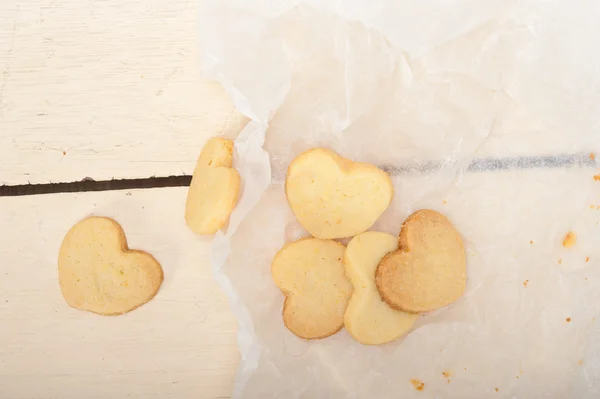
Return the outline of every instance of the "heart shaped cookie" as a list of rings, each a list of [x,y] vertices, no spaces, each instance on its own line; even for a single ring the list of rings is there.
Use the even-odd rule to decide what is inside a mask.
[[[373,165],[354,162],[344,158],[333,152],[322,148],[316,148],[306,151],[295,158],[289,166],[286,179],[286,196],[291,209],[302,226],[314,237],[328,239],[350,237],[363,232],[373,225],[390,204],[394,193],[392,181],[387,173]]]
[[[369,231],[358,235],[349,242],[345,254],[344,261],[346,274],[355,287],[344,316],[344,325],[353,338],[364,344],[373,345],[381,344],[395,340],[408,332],[418,318],[417,314],[407,313],[393,309],[382,300],[377,289],[375,281],[375,272],[382,258],[387,254],[397,249],[398,241],[396,237],[385,233]]]
[[[233,158],[233,141],[214,137],[208,141],[199,156],[188,193],[185,211],[185,219],[188,226],[192,231],[198,234],[213,234],[226,224],[237,202],[240,186],[240,175],[232,166]]]
[[[431,311],[448,305],[455,301],[464,293],[466,286],[466,258],[464,246],[461,236],[445,216],[433,210],[420,210],[411,215],[403,224],[399,239],[398,251],[390,253],[383,258],[376,271],[376,285],[383,299],[393,308],[412,313]]]
[[[150,254],[140,251],[128,249],[125,235],[120,225],[112,219],[101,217],[90,217],[79,222],[67,233],[60,248],[58,262],[59,283],[63,297],[70,306],[103,315],[116,315],[128,312],[144,304],[155,296],[163,280],[163,272],[161,266]]]
[[[353,287],[345,275],[343,260],[345,248],[342,244],[334,241],[309,238],[293,242],[283,247],[276,255],[272,263],[271,271],[275,284],[282,290],[286,297],[283,308],[283,318],[285,326],[298,337],[306,339],[315,339],[324,338],[336,333],[343,327],[344,314]]]

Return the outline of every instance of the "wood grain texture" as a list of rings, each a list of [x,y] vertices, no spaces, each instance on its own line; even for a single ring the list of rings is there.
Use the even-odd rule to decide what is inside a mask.
[[[0,184],[14,184],[76,181],[86,177],[105,179],[191,174],[200,149],[207,138],[216,135],[235,137],[247,121],[233,107],[227,95],[219,85],[201,78],[198,56],[197,17],[198,0],[29,0],[2,0],[0,4],[0,160]]]
[[[224,294],[213,279],[208,258],[209,240],[196,237],[186,229],[183,216],[187,188],[156,189],[0,198],[0,398],[113,398],[222,398],[230,397],[238,358],[235,323]],[[221,86],[200,78],[196,22],[197,0],[30,0],[4,0],[0,2],[0,185],[80,181],[87,177],[99,180],[192,174],[201,147],[212,135],[235,137],[247,121],[234,108]],[[61,297],[57,276],[57,252],[65,232],[78,220],[92,214],[113,217],[123,225],[131,247],[150,251],[162,264],[166,278],[156,299],[129,314],[113,318],[99,316],[69,308]]]
[[[236,327],[225,296],[212,277],[208,256],[208,240],[194,235],[185,226],[183,212],[187,189],[183,188],[162,189],[0,198],[0,398],[22,399],[29,398],[103,398],[213,398],[230,396],[237,362]],[[61,297],[57,274],[57,254],[64,235],[75,222],[89,215],[111,216],[123,226],[131,248],[148,251],[163,265],[165,280],[158,294],[152,301],[128,314],[115,317],[100,316],[70,308]]]

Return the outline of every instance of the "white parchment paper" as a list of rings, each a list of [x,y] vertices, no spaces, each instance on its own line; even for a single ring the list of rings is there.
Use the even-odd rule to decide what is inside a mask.
[[[243,193],[226,232],[218,235],[213,244],[214,273],[229,295],[239,323],[239,342],[242,359],[234,391],[235,398],[600,398],[600,192],[600,183],[592,177],[600,173],[594,154],[600,150],[600,3],[596,0],[559,1],[443,0],[204,0],[199,21],[204,72],[221,82],[240,110],[252,120],[236,140],[236,165],[243,179]],[[432,208],[447,214],[464,236],[468,255],[468,287],[465,296],[453,306],[423,316],[408,336],[390,344],[371,348],[353,341],[345,331],[321,341],[300,341],[284,328],[281,316],[283,296],[271,280],[270,261],[284,243],[306,235],[289,210],[282,187],[286,168],[295,155],[313,146],[325,146],[355,160],[375,163],[389,170],[397,191],[392,205],[373,229],[398,234],[402,220],[418,208]],[[578,243],[569,250],[561,245],[566,232],[574,231]],[[411,380],[424,383],[422,391],[416,390]]]

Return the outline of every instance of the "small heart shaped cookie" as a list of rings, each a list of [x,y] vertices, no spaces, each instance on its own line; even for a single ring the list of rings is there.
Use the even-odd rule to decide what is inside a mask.
[[[144,304],[155,296],[163,280],[163,272],[161,266],[150,254],[140,251],[128,249],[125,235],[120,225],[112,219],[101,217],[91,217],[81,221],[71,228],[65,237],[59,251],[58,268],[60,286],[63,297],[70,306],[103,315],[116,315],[128,312]]]
[[[431,311],[448,305],[457,300],[464,293],[466,286],[466,258],[464,246],[461,236],[447,218],[438,212],[430,210],[421,210],[414,213],[404,222],[400,233],[398,251],[390,253],[383,258],[377,269],[376,276],[377,287],[383,299],[393,308],[412,313]]]
[[[377,345],[392,341],[407,333],[418,318],[417,314],[407,313],[393,309],[382,300],[377,289],[375,281],[375,272],[382,258],[387,254],[397,249],[398,241],[396,237],[380,232],[369,231],[356,236],[349,242],[345,254],[344,262],[347,275],[354,287],[354,291],[349,302],[344,318],[344,325],[353,338],[364,344],[371,345]]]
[[[206,144],[199,156],[188,193],[185,212],[185,219],[188,226],[192,231],[198,234],[214,234],[227,222],[237,202],[240,186],[240,175],[232,166],[233,158],[233,141],[220,138],[212,138]]]
[[[390,204],[394,193],[392,181],[387,173],[373,165],[354,162],[344,158],[333,152],[322,148],[317,148],[306,151],[295,158],[289,166],[286,179],[286,197],[293,212],[300,223],[310,234],[317,238],[330,239],[350,237],[363,232],[373,225]]]
[[[283,309],[283,317],[284,323],[289,330],[300,338],[309,339],[315,339],[324,338],[334,334],[343,327],[343,320],[348,301],[353,287],[345,275],[343,260],[345,247],[336,241],[307,238],[286,245],[277,253],[272,263],[271,271],[275,284],[282,290],[286,297]]]

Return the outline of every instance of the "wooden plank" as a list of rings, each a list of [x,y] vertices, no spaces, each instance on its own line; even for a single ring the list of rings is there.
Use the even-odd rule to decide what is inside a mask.
[[[34,398],[205,398],[230,397],[238,355],[236,341],[236,326],[225,296],[212,277],[209,260],[209,239],[197,237],[186,228],[183,217],[186,188],[158,189],[0,198],[0,398]],[[57,252],[65,233],[74,223],[89,215],[103,215],[112,217],[122,223],[131,247],[149,251],[161,262],[166,278],[156,298],[129,314],[115,317],[100,316],[70,308],[62,299],[57,278]]]
[[[16,184],[76,181],[88,176],[96,180],[189,174],[204,142],[213,135],[235,136],[247,121],[233,107],[227,95],[219,85],[201,78],[198,56],[197,22],[198,0],[161,1],[81,0],[3,0],[0,5],[0,184]]]

